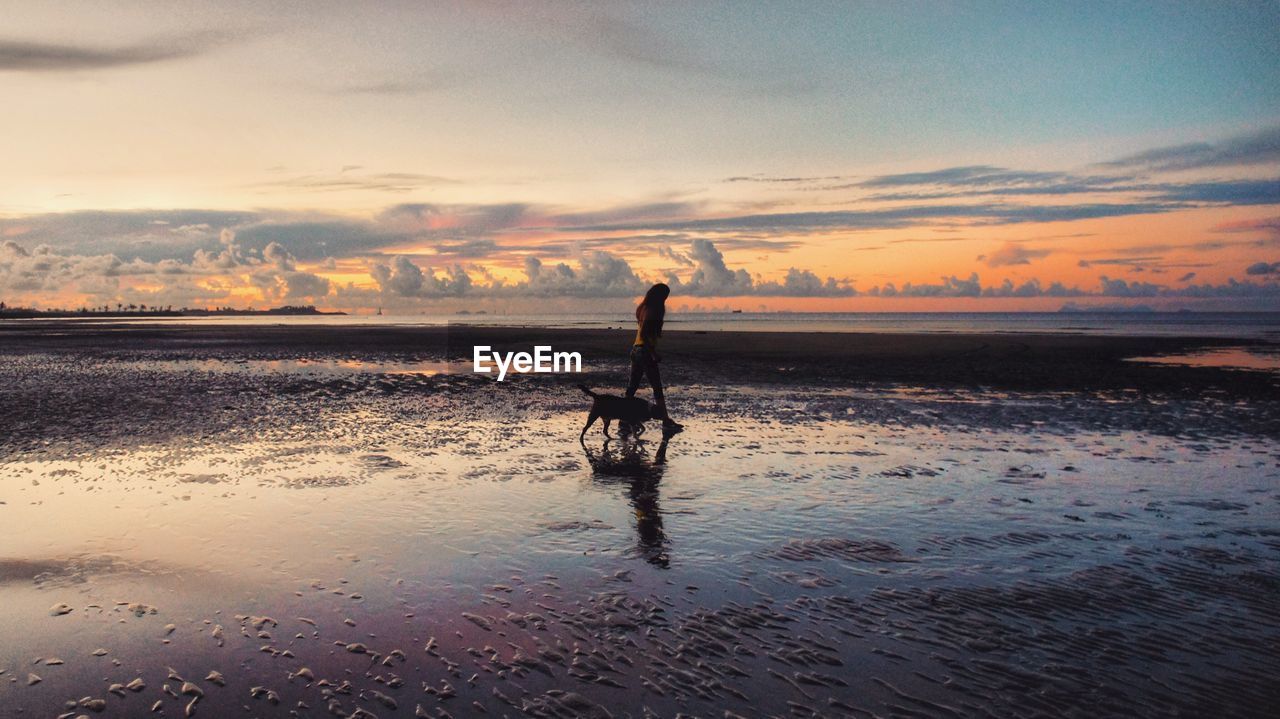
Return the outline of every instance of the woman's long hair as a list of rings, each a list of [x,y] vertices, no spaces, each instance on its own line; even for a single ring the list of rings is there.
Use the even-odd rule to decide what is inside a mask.
[[[656,283],[646,293],[643,299],[637,307],[635,312],[638,322],[643,311],[645,325],[652,328],[653,333],[656,337],[661,335],[665,314],[665,301],[671,292],[668,285],[664,283]]]

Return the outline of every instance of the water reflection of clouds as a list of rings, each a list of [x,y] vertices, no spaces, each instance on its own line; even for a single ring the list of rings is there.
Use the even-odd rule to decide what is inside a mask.
[[[662,568],[669,567],[669,541],[664,530],[660,500],[660,483],[665,469],[668,444],[672,435],[664,432],[656,449],[650,458],[648,446],[651,442],[643,439],[637,431],[626,432],[619,440],[605,439],[599,449],[595,450],[584,444],[583,448],[592,470],[592,482],[601,487],[623,487],[636,517],[637,553],[649,563]]]
[[[1280,372],[1280,354],[1273,346],[1265,347],[1232,347],[1158,356],[1128,358],[1131,362],[1195,367],[1218,368],[1272,372]]]

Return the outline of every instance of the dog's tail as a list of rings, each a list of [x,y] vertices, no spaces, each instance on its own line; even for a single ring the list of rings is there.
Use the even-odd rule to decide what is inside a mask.
[[[576,386],[583,392],[589,396],[596,397],[597,393],[594,392],[585,385],[583,384],[577,384]]]

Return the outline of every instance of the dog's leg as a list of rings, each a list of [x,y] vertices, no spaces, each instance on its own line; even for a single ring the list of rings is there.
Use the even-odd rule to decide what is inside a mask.
[[[603,428],[604,434],[606,438],[612,438],[609,434],[609,428],[612,420],[608,418],[604,418]]]
[[[580,435],[580,441],[585,441],[585,434],[596,420],[598,416],[598,412],[592,411],[589,415],[588,419]]]

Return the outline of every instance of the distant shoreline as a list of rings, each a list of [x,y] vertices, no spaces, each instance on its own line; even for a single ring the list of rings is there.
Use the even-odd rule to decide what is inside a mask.
[[[31,308],[12,308],[0,309],[0,319],[140,319],[163,318],[191,318],[241,316],[346,316],[347,312],[337,311],[321,311],[312,306],[297,307],[286,306],[261,310],[228,308],[224,309],[136,310],[99,311],[87,310],[42,310]]]

